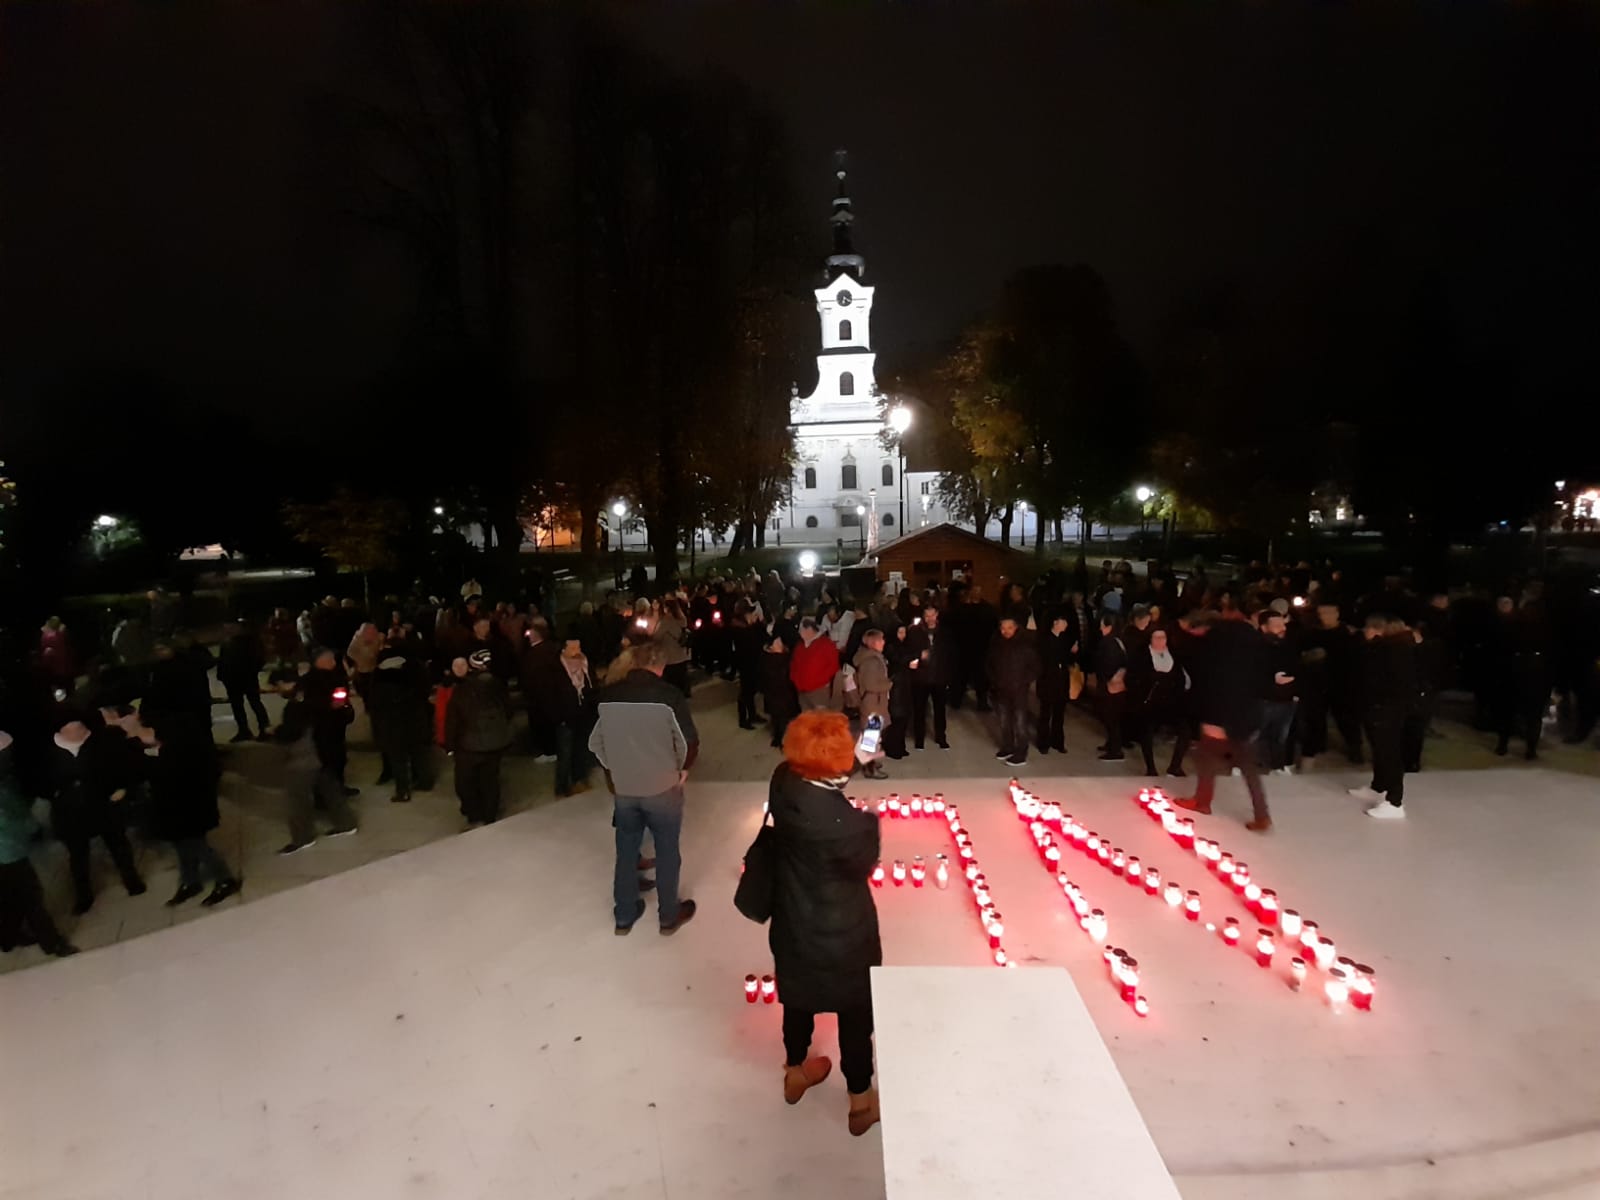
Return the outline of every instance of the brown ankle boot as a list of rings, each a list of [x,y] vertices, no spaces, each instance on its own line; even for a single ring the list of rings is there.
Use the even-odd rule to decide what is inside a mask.
[[[784,1096],[787,1104],[793,1105],[799,1102],[807,1090],[823,1082],[831,1072],[831,1060],[821,1055],[807,1059],[801,1066],[785,1066],[784,1083]]]
[[[875,1088],[869,1088],[865,1093],[849,1095],[848,1128],[852,1136],[860,1137],[881,1120],[879,1105],[878,1094]]]

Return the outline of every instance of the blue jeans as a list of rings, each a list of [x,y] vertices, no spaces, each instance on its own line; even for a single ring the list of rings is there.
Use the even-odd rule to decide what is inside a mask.
[[[646,797],[615,796],[615,827],[616,859],[614,881],[615,924],[629,927],[636,922],[640,899],[639,876],[637,866],[645,830],[651,831],[655,849],[658,908],[661,925],[672,925],[679,915],[680,835],[685,799],[682,788],[674,788],[666,792]]]
[[[1290,735],[1292,730],[1297,707],[1296,700],[1283,701],[1268,701],[1264,704],[1259,746],[1261,766],[1265,769],[1274,770],[1291,764],[1288,756]]]

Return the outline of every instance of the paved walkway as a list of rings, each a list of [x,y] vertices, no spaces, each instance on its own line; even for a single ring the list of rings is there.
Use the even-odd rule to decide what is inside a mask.
[[[201,908],[198,898],[175,910],[163,904],[177,887],[176,859],[167,843],[151,842],[137,847],[140,866],[150,890],[142,897],[125,895],[108,860],[97,849],[96,874],[99,891],[94,909],[79,919],[72,916],[64,847],[51,840],[34,852],[50,906],[64,932],[85,950],[122,941],[306,884],[462,832],[448,761],[440,754],[440,785],[404,806],[388,803],[389,788],[375,786],[380,766],[364,715],[351,727],[349,782],[363,789],[357,805],[362,827],[356,836],[323,842],[285,859],[275,853],[287,840],[281,779],[281,752],[271,744],[225,744],[235,730],[227,708],[219,704],[213,709],[216,735],[225,745],[220,826],[211,839],[246,882],[241,896],[213,909]],[[733,685],[715,678],[697,683],[692,705],[703,743],[693,782],[765,783],[777,760],[766,730],[744,731],[737,727]],[[990,719],[969,707],[950,714],[949,751],[930,747],[889,765],[892,780],[1008,778],[1014,771],[994,759]],[[1544,769],[1600,775],[1600,757],[1590,748],[1547,744],[1538,766],[1492,755],[1493,737],[1444,719],[1439,736],[1429,741],[1424,764],[1430,769],[1486,769],[1519,772]],[[1103,763],[1094,756],[1102,730],[1086,711],[1074,710],[1067,719],[1068,754],[1030,755],[1028,777],[1143,777],[1137,750],[1123,763]],[[515,752],[506,758],[504,793],[506,815],[553,803],[553,768]],[[35,947],[0,955],[0,974],[50,960]],[[1310,774],[1352,771],[1341,755],[1328,755]],[[573,803],[603,805],[609,801],[597,771],[592,792]],[[269,714],[276,718],[279,701],[268,696]]]

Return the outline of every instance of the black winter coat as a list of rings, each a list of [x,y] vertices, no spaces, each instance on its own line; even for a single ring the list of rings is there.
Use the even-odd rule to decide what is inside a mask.
[[[380,656],[380,663],[398,658],[404,663],[398,667],[383,667],[372,672],[366,700],[375,742],[386,751],[426,742],[429,738],[431,713],[428,703],[428,681],[421,660],[389,649]]]
[[[798,712],[798,699],[789,675],[790,656],[786,653],[775,653],[766,650],[761,657],[761,669],[762,691],[768,716],[782,720],[788,719]]]
[[[159,753],[148,759],[151,790],[151,834],[170,841],[203,836],[219,824],[218,791],[220,764],[209,725],[191,721],[165,724],[160,731],[161,743]]]
[[[113,792],[131,787],[136,781],[131,765],[128,739],[120,729],[104,728],[92,731],[75,755],[57,744],[51,746],[50,759],[54,788],[51,809],[52,831],[63,840],[95,836],[108,829],[120,828],[124,822],[125,802],[113,802],[110,798]]]
[[[1195,715],[1200,722],[1220,726],[1236,741],[1247,741],[1258,732],[1261,724],[1263,680],[1269,678],[1266,640],[1254,627],[1241,620],[1219,620],[1199,640],[1193,673]]]
[[[781,1002],[809,1012],[837,1012],[870,1005],[870,968],[883,963],[878,918],[868,878],[880,854],[879,818],[853,808],[837,786],[809,783],[783,763],[773,772],[768,801],[778,845],[774,908],[768,935]]]
[[[1038,694],[1041,700],[1067,700],[1070,694],[1069,668],[1074,659],[1071,648],[1075,640],[1070,627],[1067,631],[1058,636],[1050,632],[1041,632],[1038,641],[1041,663],[1041,671],[1038,681]]]
[[[446,746],[451,752],[492,753],[505,750],[512,741],[511,705],[505,686],[491,671],[478,670],[471,673],[456,685],[446,713]]]
[[[1031,634],[1020,630],[1009,639],[998,633],[994,635],[988,654],[987,673],[991,690],[1008,696],[1025,695],[1029,687],[1039,675],[1040,661],[1038,652]]]
[[[957,647],[954,632],[942,624],[935,631],[922,624],[912,627],[908,632],[905,644],[908,650],[908,661],[917,660],[920,665],[910,674],[914,683],[924,687],[947,687],[957,676]],[[928,659],[920,659],[923,651],[929,651]]]

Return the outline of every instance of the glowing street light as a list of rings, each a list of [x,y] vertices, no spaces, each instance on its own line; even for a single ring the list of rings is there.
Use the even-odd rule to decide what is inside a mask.
[[[1141,485],[1136,489],[1135,494],[1137,500],[1141,503],[1145,503],[1149,501],[1155,493],[1147,486]]]
[[[95,524],[98,528],[108,530],[118,526],[119,520],[115,516],[108,514],[102,514],[96,518]]]
[[[814,572],[818,564],[818,557],[815,552],[808,550],[802,552],[799,556],[799,564],[802,571],[807,574]]]
[[[629,509],[625,501],[619,499],[611,505],[611,511],[616,519],[618,565],[617,569],[620,588],[620,583],[623,560],[625,534],[623,522]]]
[[[440,505],[435,505],[432,512],[437,516],[443,516],[445,511],[444,506]]]

